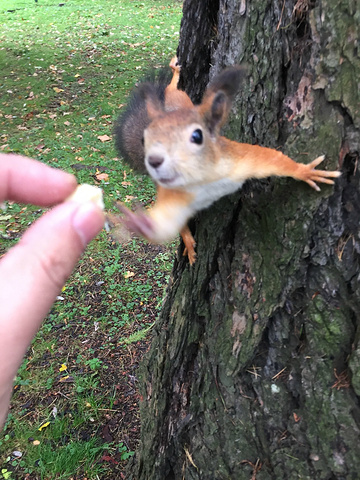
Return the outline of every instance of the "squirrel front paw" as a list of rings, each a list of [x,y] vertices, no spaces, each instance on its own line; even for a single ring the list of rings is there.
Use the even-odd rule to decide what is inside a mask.
[[[116,205],[119,210],[123,215],[123,222],[127,229],[133,233],[137,235],[142,236],[151,241],[153,240],[154,232],[154,226],[151,218],[144,213],[140,210],[135,213],[130,210],[121,203],[117,202]]]
[[[318,157],[309,164],[298,164],[302,166],[301,167],[299,178],[309,184],[313,188],[317,191],[320,191],[320,189],[316,182],[330,184],[334,184],[334,181],[330,178],[336,178],[341,175],[341,171],[336,171],[316,170],[316,168],[324,159],[326,155],[323,155]]]

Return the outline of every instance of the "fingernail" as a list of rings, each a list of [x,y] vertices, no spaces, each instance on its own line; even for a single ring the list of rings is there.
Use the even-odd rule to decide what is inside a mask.
[[[100,232],[104,225],[104,214],[93,202],[89,202],[84,204],[79,205],[79,207],[76,211],[73,217],[72,222],[73,227],[76,232],[81,240],[84,247]]]

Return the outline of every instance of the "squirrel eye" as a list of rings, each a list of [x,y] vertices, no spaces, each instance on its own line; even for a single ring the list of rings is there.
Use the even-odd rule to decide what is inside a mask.
[[[192,133],[190,141],[199,145],[201,145],[203,142],[203,135],[201,129],[197,129]]]
[[[144,146],[144,136],[142,136],[141,141],[142,146]]]

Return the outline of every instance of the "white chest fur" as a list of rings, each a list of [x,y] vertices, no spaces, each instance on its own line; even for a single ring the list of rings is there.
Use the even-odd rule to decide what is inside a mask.
[[[233,193],[242,187],[244,182],[236,182],[226,178],[204,185],[197,186],[190,189],[188,188],[187,190],[195,195],[194,201],[190,204],[194,212],[199,211],[208,207],[213,203],[222,197],[229,194]]]

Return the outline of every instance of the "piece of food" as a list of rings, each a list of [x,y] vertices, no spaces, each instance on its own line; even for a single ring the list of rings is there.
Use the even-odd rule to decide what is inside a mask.
[[[74,192],[68,197],[66,201],[71,201],[79,203],[83,203],[92,202],[104,211],[103,194],[101,188],[91,185],[87,184],[83,184],[78,186]]]

